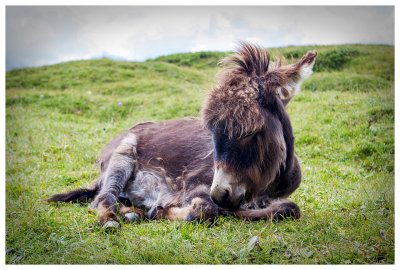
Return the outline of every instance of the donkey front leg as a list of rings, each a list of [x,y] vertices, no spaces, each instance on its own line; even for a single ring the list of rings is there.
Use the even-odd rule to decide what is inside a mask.
[[[141,209],[133,207],[129,207],[122,205],[118,207],[118,214],[122,216],[123,216],[124,220],[128,222],[137,222],[143,219],[144,219],[145,215],[144,216],[144,211]]]
[[[233,213],[237,217],[248,220],[257,220],[261,219],[266,220],[279,220],[289,218],[299,219],[301,215],[300,209],[296,204],[285,199],[278,199],[271,202],[266,208],[256,209],[240,209]]]
[[[198,187],[189,193],[185,194],[182,206],[171,206],[164,208],[157,209],[157,212],[154,217],[156,219],[165,218],[171,220],[184,220],[191,221],[195,220],[202,221],[208,221],[212,222],[218,217],[219,213],[218,207],[211,199],[209,193],[209,189],[206,185]]]
[[[104,228],[119,228],[119,224],[118,219],[115,213],[118,206],[118,196],[124,189],[128,179],[134,174],[137,168],[137,154],[136,149],[137,143],[136,136],[129,132],[126,136],[116,148],[111,156],[108,166],[104,173],[104,178],[101,189],[99,193],[91,204],[91,208],[97,210],[99,216],[100,224],[102,224]]]

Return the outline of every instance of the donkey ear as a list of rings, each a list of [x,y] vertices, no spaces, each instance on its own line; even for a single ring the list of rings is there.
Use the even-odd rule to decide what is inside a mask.
[[[286,106],[293,96],[299,92],[302,82],[309,77],[312,73],[313,66],[317,55],[317,51],[310,51],[305,55],[296,63],[289,65],[280,67],[272,72],[276,72],[279,78],[280,84],[276,89],[276,93],[281,99],[284,105]]]

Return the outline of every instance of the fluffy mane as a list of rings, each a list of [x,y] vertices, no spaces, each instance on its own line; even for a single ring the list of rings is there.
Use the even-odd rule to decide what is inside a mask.
[[[236,50],[236,54],[231,55],[222,60],[221,63],[228,66],[222,71],[225,73],[230,73],[241,74],[249,76],[260,76],[267,72],[269,67],[270,59],[270,55],[267,51],[260,47],[256,45],[252,45],[248,43],[244,42],[240,42],[240,47]]]
[[[274,69],[280,66],[281,61],[274,63],[270,63],[270,54],[265,50],[258,46],[249,44],[245,42],[241,42],[239,47],[234,54],[227,57],[220,62],[226,66],[217,75],[218,81],[218,85],[211,90],[203,105],[202,114],[205,127],[214,128],[221,124],[230,138],[239,137],[255,131],[262,127],[263,121],[259,109],[259,105],[257,99],[260,86],[263,84],[263,77],[269,70],[270,65]]]

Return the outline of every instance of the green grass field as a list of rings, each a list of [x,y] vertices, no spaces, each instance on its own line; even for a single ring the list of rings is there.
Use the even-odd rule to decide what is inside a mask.
[[[103,231],[95,214],[88,212],[88,204],[48,204],[41,200],[53,194],[88,185],[98,174],[95,162],[102,147],[112,138],[135,123],[147,120],[160,120],[198,115],[203,99],[214,82],[214,77],[219,68],[216,63],[228,53],[207,52],[172,55],[142,62],[125,62],[106,59],[70,62],[49,66],[13,70],[6,73],[6,264],[394,264],[394,46],[345,45],[340,46],[288,47],[271,50],[274,56],[278,52],[288,58],[298,59],[309,49],[316,49],[319,53],[314,74],[303,84],[301,93],[292,100],[288,108],[296,140],[296,152],[303,170],[303,181],[298,190],[289,198],[299,204],[303,215],[300,220],[275,222],[250,222],[228,217],[220,218],[215,226],[210,227],[202,223],[159,221],[124,224],[118,232],[108,233]],[[259,245],[248,244],[254,236],[259,237]]]

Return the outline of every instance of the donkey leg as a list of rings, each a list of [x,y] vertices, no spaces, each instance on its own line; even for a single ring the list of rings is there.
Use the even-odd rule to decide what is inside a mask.
[[[263,219],[266,220],[277,220],[291,217],[296,219],[300,218],[301,214],[299,207],[296,204],[285,199],[299,187],[302,178],[300,165],[296,156],[294,156],[292,166],[281,175],[276,181],[271,183],[266,190],[265,195],[269,200],[273,200],[264,208],[256,209],[241,209],[235,212],[234,215],[240,218],[251,220]]]
[[[129,133],[121,142],[114,151],[110,159],[109,165],[104,173],[104,180],[100,191],[91,205],[91,208],[98,210],[100,223],[106,228],[110,227],[117,228],[119,227],[118,219],[115,213],[118,205],[118,196],[124,188],[128,180],[136,170],[137,162],[137,156],[136,147],[137,143],[135,134]]]
[[[265,193],[268,197],[273,198],[286,198],[292,194],[299,186],[302,178],[301,167],[296,156],[294,156],[293,163],[290,169],[286,170],[278,179],[270,184],[267,189]]]
[[[204,185],[205,186],[200,186],[185,195],[182,206],[178,207],[176,206],[172,206],[162,209],[158,209],[155,218],[157,219],[161,218],[165,218],[171,220],[184,220],[191,221],[195,220],[204,221],[213,221],[219,214],[218,206],[212,201],[209,194],[209,190],[208,186]]]
[[[128,207],[123,205],[118,208],[118,214],[122,216],[123,216],[124,220],[125,220],[129,222],[135,222],[139,221],[143,219],[145,215],[144,216],[144,211],[138,208],[130,207]]]
[[[285,199],[279,199],[271,202],[266,208],[258,209],[244,209],[246,210],[241,209],[233,213],[237,217],[248,220],[257,220],[261,219],[266,220],[279,220],[289,218],[299,219],[301,215],[300,209],[296,204]]]
[[[182,206],[183,207],[172,206],[162,209],[157,210],[157,212],[154,218],[155,219],[182,220],[191,221],[197,220],[200,221],[213,221],[218,215],[218,209],[211,200],[205,200],[199,197],[195,197],[192,201],[190,205]]]

